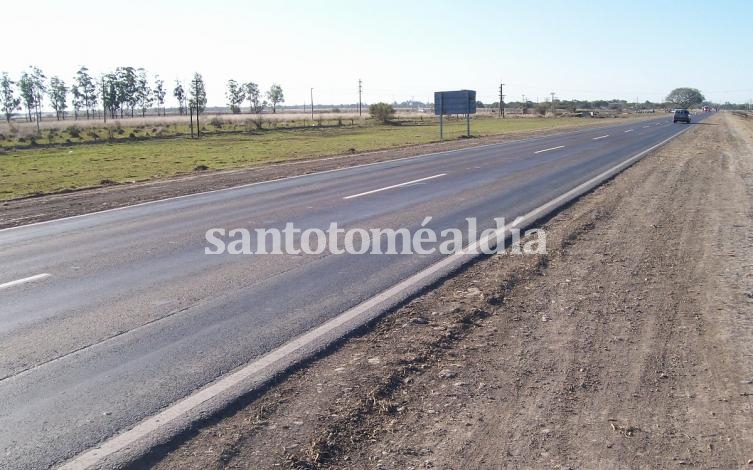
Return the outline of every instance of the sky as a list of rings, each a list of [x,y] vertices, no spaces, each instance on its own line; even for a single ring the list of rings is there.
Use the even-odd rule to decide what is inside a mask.
[[[226,105],[225,88],[228,79],[257,82],[264,91],[274,82],[283,86],[286,105],[309,103],[312,88],[315,103],[338,104],[358,102],[358,79],[363,80],[363,102],[432,100],[434,90],[475,89],[479,100],[490,103],[498,100],[499,84],[504,83],[505,101],[545,100],[553,91],[558,99],[613,99],[661,101],[675,87],[687,86],[699,89],[714,102],[747,102],[753,98],[753,1],[562,1],[328,0],[231,0],[223,1],[163,0],[112,2],[81,0],[51,1],[6,1],[2,8],[5,41],[0,56],[0,69],[15,79],[32,64],[40,67],[48,77],[58,75],[68,83],[82,64],[96,75],[127,65],[141,67],[167,81],[170,91],[176,78],[185,82],[197,71],[205,78],[209,106]]]

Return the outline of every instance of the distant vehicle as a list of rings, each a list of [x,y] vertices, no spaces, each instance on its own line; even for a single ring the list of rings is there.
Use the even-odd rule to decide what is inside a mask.
[[[691,120],[690,113],[688,109],[677,109],[674,111],[674,115],[673,122],[675,123],[680,122],[684,122],[688,124],[690,124]]]

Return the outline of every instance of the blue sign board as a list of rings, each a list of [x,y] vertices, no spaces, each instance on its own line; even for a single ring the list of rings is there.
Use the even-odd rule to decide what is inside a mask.
[[[434,97],[434,105],[435,115],[470,114],[476,114],[476,90],[459,90],[457,91],[449,91],[435,92]]]

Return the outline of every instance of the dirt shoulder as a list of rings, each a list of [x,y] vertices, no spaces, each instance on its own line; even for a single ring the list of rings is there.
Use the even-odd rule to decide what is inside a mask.
[[[171,468],[670,468],[687,465],[700,468],[740,468],[753,460],[753,307],[753,121],[720,113],[691,130],[545,223],[549,254],[541,257],[498,255],[481,261],[380,321],[372,330],[346,342],[336,350],[271,387],[264,395],[203,429],[150,465]]]
[[[197,172],[193,174],[169,179],[97,187],[78,191],[11,200],[0,203],[0,229],[15,226],[59,218],[190,194],[323,171],[420,155],[428,153],[469,147],[557,133],[584,128],[624,122],[624,119],[603,119],[576,126],[563,126],[552,129],[516,132],[501,135],[412,146],[365,153],[344,155],[256,166],[238,170]],[[634,118],[647,119],[656,116]]]

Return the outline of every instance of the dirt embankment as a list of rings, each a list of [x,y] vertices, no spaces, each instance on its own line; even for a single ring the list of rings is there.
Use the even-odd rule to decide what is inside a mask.
[[[0,203],[0,229],[64,217],[77,215],[173,197],[253,183],[371,163],[391,160],[430,153],[550,134],[583,128],[624,122],[624,119],[601,119],[577,126],[564,126],[558,128],[516,132],[508,134],[471,139],[465,139],[364,153],[320,158],[310,160],[292,161],[276,164],[268,164],[236,170],[197,172],[193,174],[169,179],[127,184],[109,185],[77,191],[11,200]],[[657,116],[643,116],[634,119],[649,119]]]
[[[721,113],[694,128],[547,222],[549,255],[538,257],[499,255],[483,260],[382,320],[373,330],[349,341],[329,355],[290,376],[249,405],[203,429],[154,464],[159,468],[670,468],[741,468],[753,462],[753,223],[753,121]]]

